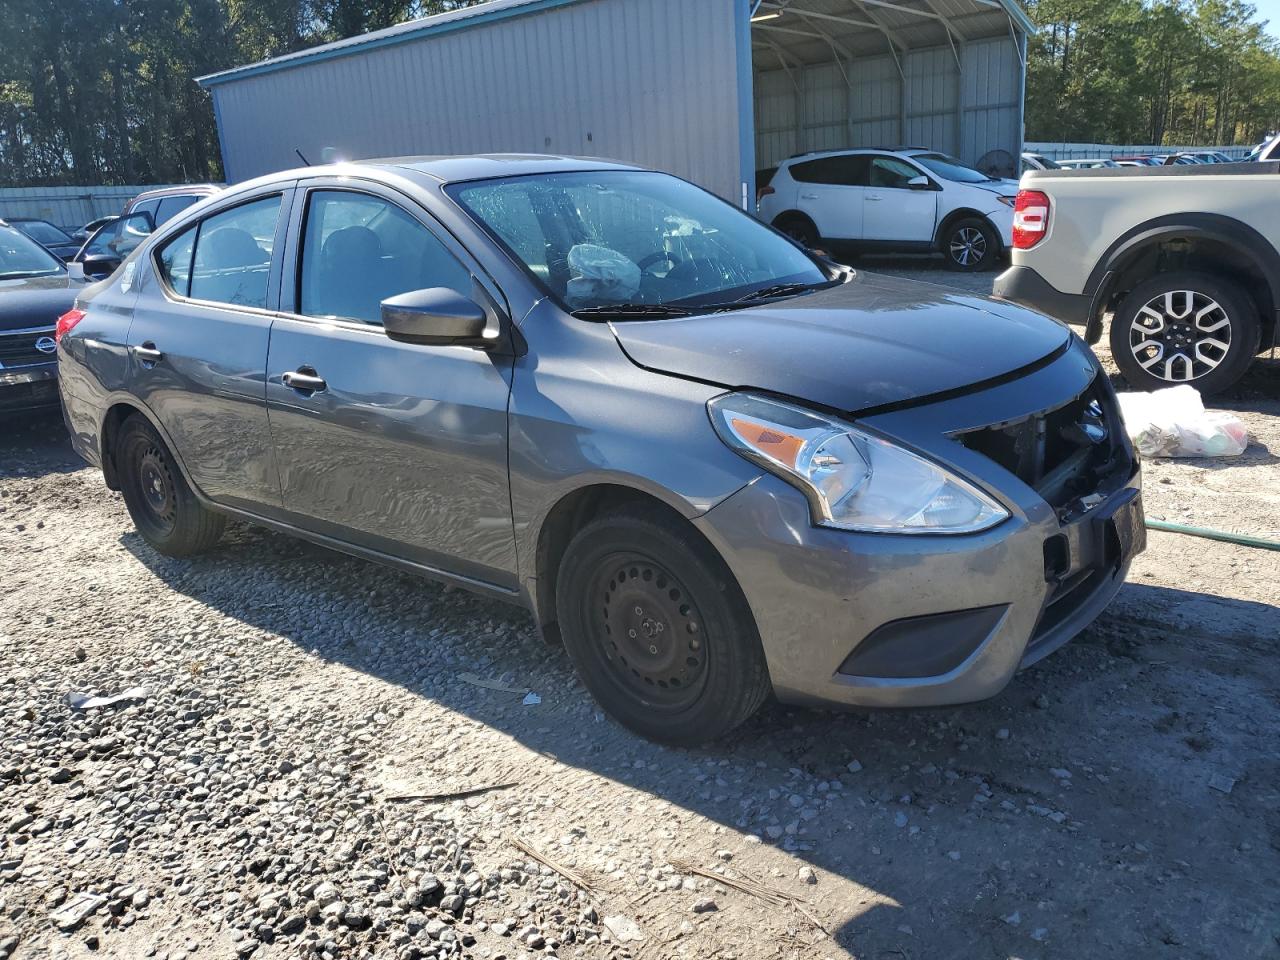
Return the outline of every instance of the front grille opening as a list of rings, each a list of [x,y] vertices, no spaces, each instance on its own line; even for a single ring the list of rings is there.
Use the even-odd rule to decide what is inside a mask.
[[[1067,403],[1011,424],[975,429],[955,437],[964,446],[991,459],[1037,491],[1055,510],[1084,513],[1088,510],[1106,478],[1116,475],[1127,481],[1133,467],[1125,453],[1122,424],[1113,401],[1096,378],[1085,391]]]

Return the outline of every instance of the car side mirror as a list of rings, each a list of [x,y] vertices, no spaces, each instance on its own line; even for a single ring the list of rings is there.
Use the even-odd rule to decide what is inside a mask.
[[[66,264],[69,279],[83,282],[86,278],[86,274],[83,263],[78,261],[71,261]]]
[[[79,263],[85,277],[97,280],[110,276],[121,264],[122,258],[108,254],[86,254]]]
[[[920,175],[907,180],[907,188],[914,190],[923,190],[932,188],[929,178],[923,175]]]
[[[394,341],[423,345],[462,345],[488,348],[497,344],[499,339],[497,329],[490,330],[489,315],[479,303],[448,288],[435,287],[398,294],[381,302],[381,318],[387,336]]]

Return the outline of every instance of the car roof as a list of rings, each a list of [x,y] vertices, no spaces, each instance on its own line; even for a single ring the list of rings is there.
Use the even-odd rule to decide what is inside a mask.
[[[910,156],[938,152],[927,148],[919,147],[870,147],[866,148],[849,148],[836,150],[816,151],[793,155],[782,162],[782,166],[794,165],[799,162],[806,162],[811,160],[832,157],[874,154],[894,154]]]
[[[178,195],[191,195],[206,196],[220,192],[223,188],[214,184],[194,184],[190,185],[173,186],[142,192],[129,201],[130,207],[146,200]]]
[[[354,166],[368,166],[406,170],[425,175],[444,183],[515,176],[609,169],[622,170],[640,170],[644,168],[614,160],[586,157],[513,153],[458,156],[422,156],[372,159],[352,162]],[[306,168],[296,172],[300,175],[314,175],[314,168]]]

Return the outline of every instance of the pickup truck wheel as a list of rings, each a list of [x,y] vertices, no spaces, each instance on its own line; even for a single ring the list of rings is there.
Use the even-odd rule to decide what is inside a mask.
[[[658,509],[635,509],[611,514],[591,522],[575,535],[562,558],[557,583],[557,612],[564,643],[586,687],[604,710],[629,729],[651,740],[674,745],[693,745],[713,740],[742,723],[758,709],[771,689],[758,634],[744,597],[724,563],[695,531]]]
[[[1257,352],[1261,332],[1257,308],[1247,295],[1215,276],[1191,272],[1159,274],[1137,285],[1125,296],[1113,315],[1109,337],[1113,358],[1128,383],[1136,389],[1148,391],[1186,383],[1208,395],[1225,390],[1241,377]]]
[[[994,229],[983,219],[972,217],[962,219],[949,226],[942,240],[942,251],[949,269],[962,272],[976,272],[988,269],[995,265],[1000,252],[1000,241]]]
[[[167,556],[186,557],[205,551],[218,541],[226,525],[226,518],[204,508],[196,498],[157,431],[141,416],[133,415],[123,425],[116,447],[115,461],[121,480],[121,490],[128,510],[137,530],[154,549]]]

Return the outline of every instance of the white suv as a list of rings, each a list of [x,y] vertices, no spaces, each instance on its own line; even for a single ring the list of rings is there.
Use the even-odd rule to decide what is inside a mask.
[[[758,191],[758,216],[806,246],[825,245],[854,252],[902,251],[915,252],[942,251],[949,268],[971,272],[994,266],[1002,251],[1010,247],[1016,181],[992,178],[945,154],[920,148],[894,148],[810,153],[791,158],[780,165],[768,185]]]

